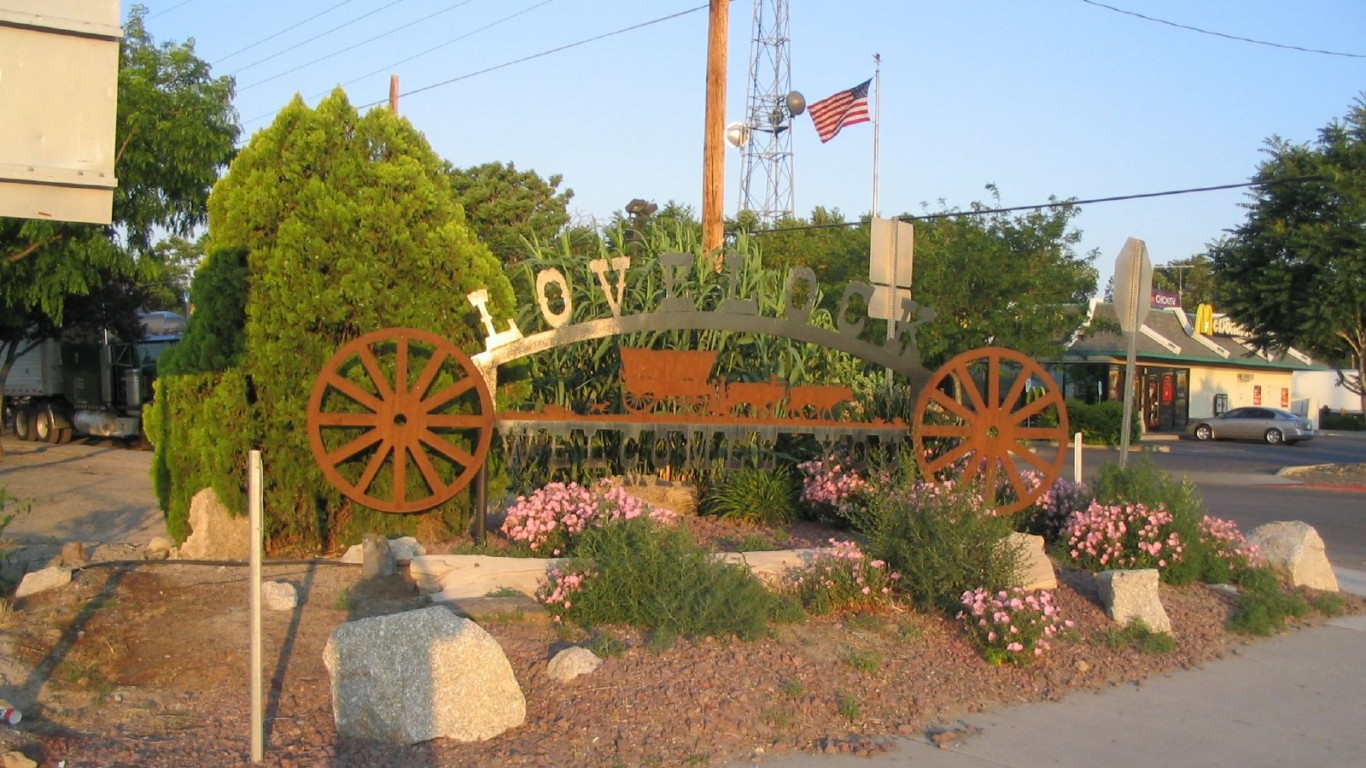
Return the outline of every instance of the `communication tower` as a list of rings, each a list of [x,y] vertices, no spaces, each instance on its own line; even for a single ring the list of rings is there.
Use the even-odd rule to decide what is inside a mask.
[[[742,150],[740,209],[753,211],[763,223],[770,224],[793,214],[793,156],[791,139],[793,118],[805,110],[805,102],[801,94],[791,90],[791,71],[789,45],[788,0],[755,0],[745,118],[744,122],[731,125],[727,132],[727,139]]]

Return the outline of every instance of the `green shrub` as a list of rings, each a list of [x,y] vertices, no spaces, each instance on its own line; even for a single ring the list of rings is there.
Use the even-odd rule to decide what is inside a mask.
[[[870,518],[877,522],[866,551],[886,564],[901,575],[896,587],[912,604],[923,609],[957,610],[962,593],[981,587],[993,592],[1009,587],[1018,568],[1021,551],[1006,542],[1014,527],[1011,518],[992,516],[983,506],[980,493],[970,487],[953,487],[947,484],[902,482],[890,484],[869,495]]]
[[[767,525],[786,525],[795,518],[800,486],[790,466],[782,465],[774,469],[744,469],[719,474],[708,483],[703,498],[698,502],[701,513],[744,522]]]
[[[3,533],[8,524],[12,521],[16,514],[21,514],[28,511],[32,503],[28,501],[16,504],[17,499],[9,493],[7,487],[0,485],[0,544],[3,544]],[[0,560],[6,555],[6,550],[0,545]],[[15,507],[15,511],[6,511],[11,506]]]
[[[1238,573],[1235,582],[1240,590],[1234,605],[1234,614],[1228,623],[1229,630],[1241,634],[1264,636],[1283,630],[1289,618],[1302,618],[1308,614],[1309,605],[1300,594],[1285,591],[1274,573],[1269,568],[1250,568]]]
[[[1325,592],[1312,597],[1309,601],[1310,607],[1317,612],[1328,617],[1337,617],[1342,615],[1346,612],[1348,605],[1347,599],[1339,593]]]
[[[1123,405],[1122,401],[1106,401],[1093,404],[1088,404],[1081,400],[1069,399],[1066,403],[1070,432],[1083,432],[1083,439],[1086,444],[1117,445],[1122,444]],[[1131,415],[1131,440],[1136,440],[1141,433],[1141,425],[1137,408]]]
[[[155,406],[144,411],[146,434],[156,450],[152,467],[154,486],[165,515],[169,536],[182,543],[189,534],[188,514],[191,500],[202,489],[213,488],[227,510],[245,514],[246,506],[245,486],[247,454],[254,444],[248,412],[248,383],[239,368],[223,372],[160,377],[154,384]]]
[[[1134,619],[1125,628],[1113,627],[1108,628],[1102,637],[1102,642],[1108,647],[1117,649],[1122,648],[1133,648],[1148,654],[1159,655],[1173,652],[1177,646],[1176,639],[1169,633],[1153,632],[1142,619]]]
[[[552,571],[550,580],[537,594],[553,615],[586,626],[624,624],[649,631],[661,645],[677,637],[735,636],[744,639],[755,639],[766,632],[770,622],[789,610],[777,596],[767,591],[745,565],[724,563],[696,543],[683,527],[659,524],[643,517],[585,530],[576,550],[578,554],[562,570]]]
[[[1342,413],[1329,410],[1320,410],[1320,429],[1325,430],[1360,431],[1366,430],[1366,420],[1361,413]]]
[[[161,376],[225,371],[240,364],[245,350],[246,311],[249,275],[246,250],[220,250],[207,256],[196,271],[191,284],[191,303],[195,311],[190,314],[185,332],[179,342],[164,352],[157,362],[157,374]]]

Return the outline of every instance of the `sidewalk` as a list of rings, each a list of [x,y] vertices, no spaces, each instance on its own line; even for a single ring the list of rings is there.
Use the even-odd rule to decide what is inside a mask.
[[[764,760],[762,764],[782,768],[830,768],[924,766],[931,768],[970,768],[1059,766],[1063,768],[1153,768],[1158,765],[1243,768],[1353,766],[1366,765],[1366,714],[1362,697],[1366,687],[1366,617],[1348,617],[1319,628],[1292,632],[1277,638],[1257,642],[1205,667],[1149,681],[1141,686],[1123,685],[1097,693],[1078,693],[1060,702],[1029,704],[970,717],[965,722],[981,731],[941,750],[924,738],[898,740],[896,750],[870,758],[796,755]]]

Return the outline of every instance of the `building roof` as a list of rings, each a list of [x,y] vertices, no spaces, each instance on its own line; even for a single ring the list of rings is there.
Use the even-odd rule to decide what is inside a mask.
[[[1190,317],[1180,308],[1153,309],[1147,315],[1142,329],[1137,338],[1137,358],[1150,361],[1195,364],[1207,366],[1291,370],[1319,370],[1328,367],[1293,349],[1261,353],[1238,337],[1226,335],[1205,335],[1196,333]],[[1118,331],[1118,318],[1113,304],[1093,301],[1088,319],[1068,346],[1067,360],[1104,361],[1127,358],[1128,339]],[[1092,324],[1116,329],[1091,332]]]

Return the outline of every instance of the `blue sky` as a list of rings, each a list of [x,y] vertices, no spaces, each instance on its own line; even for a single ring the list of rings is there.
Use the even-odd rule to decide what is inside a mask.
[[[873,54],[881,54],[880,209],[885,215],[992,202],[986,184],[996,185],[1002,207],[1043,203],[1050,197],[1085,199],[1237,183],[1251,178],[1270,135],[1307,143],[1366,91],[1366,4],[1358,0],[1104,0],[1115,8],[1232,37],[1352,54],[1342,57],[1249,43],[1136,18],[1081,0],[789,0],[792,84],[812,102],[873,76]],[[606,220],[633,198],[682,202],[700,213],[707,14],[702,0],[236,0],[148,0],[148,31],[160,42],[194,39],[198,55],[238,81],[237,107],[247,134],[262,129],[296,92],[312,104],[340,83],[356,106],[387,100],[390,72],[401,77],[401,109],[444,158],[461,167],[497,160],[562,177],[575,194],[570,210],[579,221]],[[1083,232],[1081,253],[1097,249],[1102,289],[1126,237],[1143,238],[1156,265],[1191,256],[1243,220],[1244,189],[1086,206],[1073,223]],[[873,125],[852,126],[823,146],[804,115],[793,139],[796,214],[824,205],[854,217],[871,208]],[[754,5],[738,0],[730,8],[728,120],[743,120]],[[734,214],[739,196],[740,152],[727,149],[726,215]],[[676,13],[676,18],[509,66],[503,64]]]

